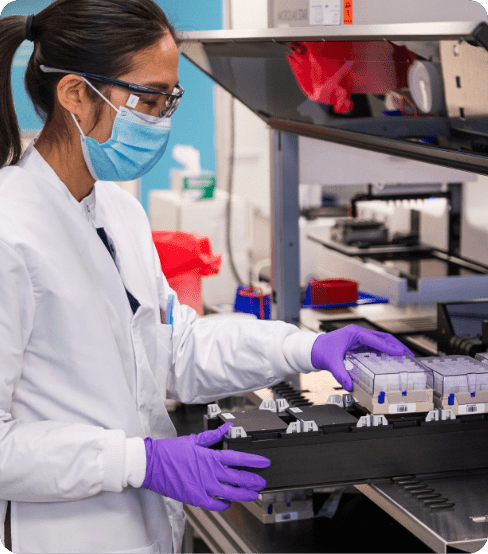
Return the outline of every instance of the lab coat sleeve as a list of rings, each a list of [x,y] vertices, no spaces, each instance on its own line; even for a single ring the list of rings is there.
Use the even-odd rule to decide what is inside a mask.
[[[314,371],[311,361],[311,349],[318,335],[300,331],[296,326],[279,321],[271,321],[228,319],[212,319],[198,318],[194,310],[176,300],[174,308],[173,343],[173,362],[167,385],[169,397],[184,403],[204,403],[235,394],[272,386],[292,375]],[[161,306],[165,306],[169,294],[173,293],[160,269],[159,259],[156,252],[156,269],[158,273],[160,301]]]
[[[15,420],[11,414],[15,401],[15,390],[21,378],[24,352],[28,344],[33,327],[35,312],[35,292],[30,276],[22,258],[16,250],[0,241],[0,500],[35,502],[44,502],[80,499],[94,495],[103,490],[118,492],[123,488],[127,439],[124,432],[117,430],[107,430],[94,426],[52,421],[26,422]]]

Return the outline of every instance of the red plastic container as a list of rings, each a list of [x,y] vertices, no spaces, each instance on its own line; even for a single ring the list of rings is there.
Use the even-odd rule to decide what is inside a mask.
[[[382,41],[372,42],[297,42],[289,44],[291,50],[288,60],[298,83],[304,94],[312,100],[333,106],[334,112],[340,114],[352,111],[354,107],[351,97],[352,94],[385,94],[389,91],[408,87],[407,73],[409,68],[419,57],[405,47]]]
[[[312,305],[338,304],[356,302],[358,299],[358,284],[356,281],[345,279],[327,279],[323,280],[310,281],[311,287]]]
[[[153,231],[152,235],[161,263],[162,270],[171,288],[177,293],[180,303],[188,305],[194,309],[203,316],[203,308],[201,286],[201,276],[209,276],[218,274],[220,270],[222,255],[212,253],[210,241],[205,235],[180,231]]]

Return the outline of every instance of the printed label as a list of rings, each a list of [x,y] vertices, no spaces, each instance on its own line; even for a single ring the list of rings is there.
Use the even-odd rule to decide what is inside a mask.
[[[285,9],[279,11],[277,15],[278,22],[283,23],[295,22],[298,21],[302,22],[305,26],[308,19],[308,13],[307,9]]]
[[[131,94],[129,98],[126,103],[126,106],[130,108],[135,108],[137,105],[140,99],[138,96]]]
[[[223,413],[222,416],[226,419],[235,419],[235,415],[234,417],[231,413]]]
[[[302,413],[302,410],[299,408],[293,407],[295,408],[290,408],[290,412],[291,411],[295,413]]]
[[[409,413],[416,412],[416,403],[406,403],[404,404],[391,404],[389,407],[389,412],[390,414],[401,413]]]
[[[476,404],[471,404],[459,405],[458,412],[461,415],[468,415],[476,413],[483,413],[486,411],[484,403],[480,403]]]
[[[342,4],[342,0],[310,0],[309,5],[309,25],[340,25],[340,13]]]
[[[343,20],[343,24],[346,25],[352,25],[353,23],[353,0],[344,0]]]
[[[287,513],[276,514],[275,519],[276,522],[290,521],[299,519],[298,518],[298,512],[285,512]]]

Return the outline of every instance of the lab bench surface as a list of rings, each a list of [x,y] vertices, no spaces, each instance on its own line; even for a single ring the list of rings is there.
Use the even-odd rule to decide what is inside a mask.
[[[337,511],[334,517],[330,519],[323,517],[307,520],[283,522],[274,524],[263,524],[242,505],[235,503],[225,512],[212,512],[186,505],[185,506],[189,526],[201,537],[212,552],[290,552],[383,553],[426,553],[434,551],[372,501],[352,487],[348,487],[342,497]],[[182,406],[170,415],[179,435],[201,432],[205,406]],[[327,493],[319,493],[314,496],[314,511],[317,512],[327,498]],[[187,537],[185,552],[191,551],[192,541]]]

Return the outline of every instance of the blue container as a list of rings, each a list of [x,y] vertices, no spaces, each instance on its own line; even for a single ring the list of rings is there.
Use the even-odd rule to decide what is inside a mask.
[[[254,314],[260,319],[261,317],[261,298],[243,295],[241,291],[250,290],[249,287],[242,286],[238,286],[234,308],[234,312],[238,312]],[[265,295],[263,299],[264,317],[265,320],[271,320],[271,295]],[[260,293],[261,291],[253,289],[256,293]]]

